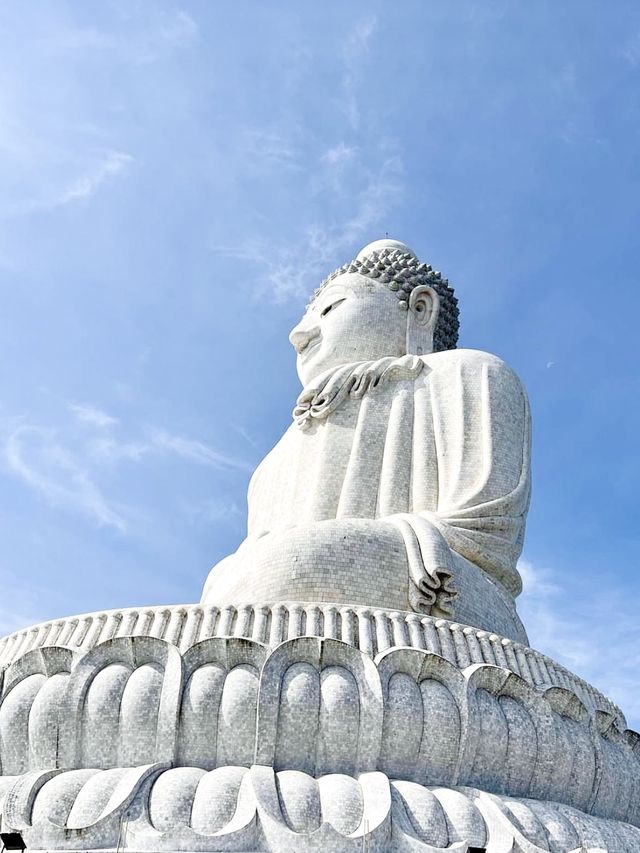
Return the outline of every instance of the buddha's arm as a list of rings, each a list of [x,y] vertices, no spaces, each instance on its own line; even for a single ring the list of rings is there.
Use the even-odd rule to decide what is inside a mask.
[[[417,515],[436,527],[451,550],[477,566],[503,585],[513,596],[519,593],[522,584],[515,567],[521,550],[530,493],[530,417],[528,401],[520,380],[504,362],[486,353],[467,351],[451,357],[451,367],[431,373],[430,383],[437,468],[437,501],[422,500],[421,495],[429,493],[428,484],[421,479],[421,466],[414,462],[413,499]]]

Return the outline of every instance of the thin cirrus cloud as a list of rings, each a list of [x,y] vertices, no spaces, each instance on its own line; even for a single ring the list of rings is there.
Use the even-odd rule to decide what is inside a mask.
[[[57,60],[87,54],[94,56],[101,53],[109,56],[116,62],[134,65],[147,65],[164,59],[174,51],[194,43],[200,38],[200,30],[194,17],[181,8],[174,11],[157,8],[136,9],[134,4],[112,4],[112,12],[124,27],[116,34],[105,28],[76,24],[69,18],[62,19],[54,14],[47,19],[48,26],[42,27],[47,37],[39,44],[42,55],[53,55]]]
[[[246,524],[245,511],[234,501],[229,502],[218,498],[214,498],[201,503],[195,504],[187,503],[183,506],[183,510],[189,523],[195,525],[202,523],[207,524],[217,524],[222,523],[239,530],[244,530]]]
[[[362,118],[358,94],[362,76],[362,62],[369,51],[370,41],[376,29],[377,21],[376,17],[366,17],[359,21],[344,41],[342,51],[344,66],[344,72],[342,82],[342,98],[340,102],[340,107],[354,130],[358,129]]]
[[[211,250],[255,265],[260,272],[254,285],[256,296],[267,295],[277,304],[283,303],[290,297],[301,298],[323,277],[336,256],[368,237],[375,228],[379,226],[391,208],[399,202],[404,191],[404,173],[402,157],[394,151],[385,151],[374,169],[352,169],[350,178],[352,203],[351,212],[336,219],[331,223],[308,222],[301,240],[296,245],[248,241],[234,245],[212,245]],[[341,164],[340,156],[328,161],[335,169]]]
[[[118,439],[112,432],[119,421],[96,406],[76,403],[68,406],[75,420],[90,435],[74,433],[71,427],[63,431],[32,424],[14,424],[6,430],[2,454],[7,472],[34,492],[52,508],[82,516],[101,527],[109,528],[124,534],[128,527],[126,508],[107,497],[98,481],[107,464],[111,468],[122,463],[135,463],[148,456],[176,457],[190,463],[212,468],[250,472],[252,466],[242,459],[219,452],[202,442],[157,429],[143,429],[143,439],[135,441]]]
[[[253,466],[241,459],[216,451],[199,441],[187,439],[179,436],[172,435],[164,431],[156,431],[151,435],[155,447],[171,452],[184,459],[214,468],[229,468],[249,472],[253,470]]]
[[[271,126],[268,131],[245,136],[253,145],[252,168],[272,167],[275,163],[292,169],[304,164],[304,192],[311,198],[322,197],[328,206],[321,218],[313,205],[301,207],[298,216],[298,236],[288,233],[286,238],[242,239],[238,241],[211,245],[212,252],[241,260],[255,267],[257,275],[251,279],[255,297],[267,296],[277,304],[307,295],[343,253],[362,241],[368,242],[373,231],[378,230],[402,199],[406,191],[402,147],[380,122],[376,110],[363,107],[362,90],[365,80],[366,63],[377,26],[376,17],[364,17],[358,20],[343,40],[339,54],[341,84],[334,103],[336,112],[348,119],[337,142],[302,133],[296,128]],[[320,169],[305,168],[310,161],[320,164]]]
[[[111,18],[122,25],[114,29],[80,23],[81,15],[63,14],[44,7],[32,16],[25,10],[4,9],[3,33],[15,33],[5,39],[0,62],[3,84],[0,100],[0,186],[2,190],[1,216],[22,217],[43,211],[55,210],[90,198],[131,167],[134,157],[120,148],[123,133],[118,130],[116,147],[108,143],[114,136],[108,120],[109,108],[103,104],[98,115],[91,115],[90,105],[101,102],[96,77],[78,75],[75,69],[90,60],[91,69],[106,64],[111,73],[126,73],[130,70],[169,60],[174,54],[196,44],[199,38],[199,29],[195,19],[186,10],[148,9],[142,11],[129,4],[111,4]],[[64,85],[64,97],[52,100],[46,96],[59,85]],[[26,40],[32,47],[27,61],[22,45]],[[82,106],[85,92],[90,92],[89,103]],[[70,65],[74,66],[72,76],[64,78]],[[127,101],[124,94],[117,108]],[[21,73],[12,73],[24,63]]]
[[[5,213],[14,216],[23,216],[41,212],[51,211],[88,200],[92,198],[126,171],[134,161],[133,157],[125,152],[114,150],[101,151],[97,156],[79,156],[79,160],[92,160],[92,162],[83,166],[75,162],[67,167],[67,171],[72,173],[60,189],[51,187],[44,193],[38,183],[51,185],[51,179],[46,168],[40,165],[40,180],[33,190],[31,199],[12,203],[8,202],[5,206]]]
[[[103,428],[109,427],[118,423],[118,420],[95,406],[88,404],[70,404],[69,409],[79,421],[96,427]]]
[[[144,441],[120,441],[110,436],[101,435],[92,441],[90,446],[99,452],[114,459],[126,458],[137,459],[150,452],[166,452],[174,454],[184,459],[215,468],[230,468],[242,471],[252,471],[251,465],[243,460],[217,451],[200,441],[178,436],[161,429],[147,429]],[[69,410],[79,422],[98,429],[102,433],[119,423],[118,419],[110,415],[95,405],[86,403],[74,403],[69,406]]]
[[[321,160],[332,166],[345,163],[351,160],[356,155],[356,150],[354,146],[349,146],[342,142],[330,148],[322,155]]]
[[[286,168],[298,170],[303,168],[300,149],[287,136],[280,132],[263,129],[252,129],[244,132],[241,145],[246,161],[247,168],[269,171],[275,168]]]
[[[637,673],[639,663],[640,629],[635,618],[620,616],[614,618],[603,618],[603,613],[625,614],[625,608],[620,591],[594,590],[576,582],[575,577],[564,577],[551,569],[539,566],[528,560],[522,558],[517,566],[523,579],[524,592],[518,601],[518,610],[528,630],[531,645],[547,654],[584,678],[616,702],[631,719],[640,718],[640,699],[637,692]],[[610,653],[612,646],[617,650],[615,656]]]
[[[89,471],[77,456],[59,442],[55,431],[34,426],[22,425],[13,430],[5,442],[4,451],[5,462],[10,472],[43,498],[50,506],[85,516],[101,526],[110,527],[122,533],[126,531],[126,522],[120,512],[109,503],[92,479]]]
[[[104,184],[124,171],[133,161],[133,157],[121,151],[110,150],[105,152],[92,170],[76,179],[57,197],[50,202],[51,207],[61,206],[93,196]]]

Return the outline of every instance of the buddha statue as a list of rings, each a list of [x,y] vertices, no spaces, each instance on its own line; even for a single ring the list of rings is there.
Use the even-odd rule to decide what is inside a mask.
[[[219,606],[252,601],[315,601],[391,608],[455,620],[526,643],[527,638],[513,601],[522,589],[516,563],[521,551],[530,492],[530,420],[526,394],[514,372],[493,354],[457,348],[458,304],[448,281],[400,242],[387,239],[371,243],[352,261],[331,274],[315,292],[302,319],[290,334],[303,389],[294,408],[292,425],[257,468],[248,490],[248,535],[236,552],[211,569],[201,601]]]
[[[45,851],[255,853],[359,853],[427,853],[484,850],[494,853],[636,853],[640,848],[640,734],[627,729],[623,713],[595,688],[528,645],[513,602],[521,587],[516,565],[522,544],[530,489],[528,404],[520,381],[501,360],[484,352],[457,349],[458,306],[449,283],[399,242],[376,241],[323,282],[291,336],[302,387],[291,426],[255,472],[249,488],[248,535],[237,551],[211,570],[201,602],[110,610],[55,619],[0,638],[0,820],[5,839],[19,849]]]

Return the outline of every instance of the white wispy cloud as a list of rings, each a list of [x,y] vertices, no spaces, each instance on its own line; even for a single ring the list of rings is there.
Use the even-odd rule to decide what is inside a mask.
[[[154,451],[154,446],[147,441],[138,441],[118,440],[112,436],[102,436],[88,440],[85,447],[86,455],[95,463],[113,465],[123,461],[137,462]]]
[[[196,525],[202,524],[206,525],[217,524],[223,524],[236,529],[244,529],[246,525],[246,510],[241,509],[236,502],[217,499],[212,499],[201,503],[184,505],[183,510],[190,523]]]
[[[116,81],[121,70],[139,76],[148,72],[137,67],[172,60],[174,55],[194,49],[201,35],[198,23],[189,10],[175,5],[168,9],[161,5],[114,1],[98,23],[88,24],[86,15],[69,10],[65,13],[42,7],[35,16],[6,11],[3,30],[2,79],[0,99],[0,217],[13,218],[62,207],[89,199],[132,166],[133,156],[120,148],[122,139],[114,140],[115,126],[119,136],[128,134],[125,122],[114,122],[114,110],[121,110],[128,93],[113,83],[113,97],[107,105],[99,94],[93,110],[91,96],[99,91],[102,75],[112,75]]]
[[[330,148],[322,155],[321,160],[332,166],[341,165],[350,160],[356,155],[356,147],[347,145],[343,142],[340,143]]]
[[[233,468],[239,471],[252,471],[251,465],[243,460],[218,451],[201,441],[170,433],[165,430],[151,428],[142,430],[142,438],[135,440],[120,440],[112,435],[94,438],[87,442],[86,449],[91,458],[102,463],[115,464],[122,461],[137,462],[148,456],[175,456],[197,465],[203,465],[209,468]]]
[[[51,19],[54,30],[46,45],[46,49],[57,55],[104,52],[112,55],[118,60],[137,65],[149,64],[162,59],[172,52],[189,46],[199,39],[200,29],[194,17],[184,9],[167,10],[151,7],[144,9],[136,3],[112,3],[112,9],[125,26],[118,34],[95,27],[73,25],[61,25],[58,18]]]
[[[50,202],[48,206],[54,207],[63,206],[75,201],[88,198],[95,194],[99,188],[109,180],[123,172],[133,161],[133,157],[121,151],[110,150],[105,152],[95,166],[88,172],[75,180],[57,197]]]
[[[375,15],[361,19],[346,39],[342,48],[344,71],[342,82],[342,97],[340,103],[340,107],[345,114],[352,128],[356,129],[360,126],[361,112],[358,94],[363,72],[362,63],[369,50],[370,42],[378,23]]]
[[[112,426],[118,423],[117,419],[109,415],[101,409],[89,404],[70,404],[69,408],[78,421],[98,427],[105,428]]]
[[[216,468],[232,468],[244,471],[251,471],[253,466],[242,460],[215,450],[200,441],[185,438],[170,434],[164,431],[154,431],[153,436],[153,442],[158,447],[171,452],[183,458],[196,463]]]
[[[200,29],[194,17],[183,8],[181,8],[167,14],[165,18],[161,19],[157,31],[157,35],[158,41],[167,45],[182,46],[198,39],[200,34]]]
[[[30,198],[21,199],[13,203],[7,202],[0,211],[9,217],[29,215],[35,213],[53,210],[90,199],[109,183],[127,170],[134,161],[132,156],[121,151],[105,150],[93,156],[87,155],[69,158],[73,161],[65,169],[72,174],[65,182],[56,175],[49,174],[39,161],[37,153],[38,145],[34,145],[30,156],[34,165],[34,170],[40,169],[43,175],[42,180],[35,185]],[[28,171],[28,164],[24,163],[20,166],[24,171]],[[0,137],[0,151],[3,146]]]
[[[640,63],[640,30],[635,30],[628,39],[622,50],[622,56],[628,63],[634,67],[638,66]]]
[[[92,403],[71,403],[66,407],[72,418],[63,427],[53,428],[14,419],[0,421],[0,462],[5,472],[19,480],[53,508],[84,517],[100,526],[112,528],[121,533],[127,533],[131,522],[139,513],[134,506],[127,506],[110,498],[102,484],[107,470],[110,478],[120,464],[136,464],[149,457],[169,461],[172,457],[193,464],[221,470],[236,470],[245,473],[252,471],[252,465],[240,458],[220,452],[201,441],[143,425],[127,435],[119,421]],[[212,504],[210,499],[198,511],[201,517],[213,514]]]
[[[244,460],[219,451],[196,439],[174,434],[166,430],[152,427],[143,427],[139,439],[119,438],[112,428],[119,424],[118,419],[110,415],[98,406],[88,403],[78,404],[73,402],[68,408],[79,422],[98,431],[99,435],[87,438],[84,445],[85,454],[94,460],[112,463],[128,460],[135,462],[150,454],[161,455],[174,455],[190,462],[216,468],[230,468],[244,471],[251,470],[250,464]],[[110,431],[105,435],[104,430]]]
[[[544,600],[560,593],[563,589],[558,584],[550,570],[542,569],[538,567],[534,567],[533,563],[525,559],[521,559],[518,564],[518,570],[522,579],[524,592],[526,593],[526,600]]]
[[[518,600],[518,610],[528,631],[531,645],[567,667],[591,683],[620,706],[631,726],[640,729],[640,697],[637,690],[637,674],[640,662],[640,626],[635,619],[618,615],[629,611],[625,606],[623,589],[607,583],[605,577],[587,580],[561,577],[551,569],[534,565],[529,560],[521,559],[518,568],[523,578],[524,592]]]
[[[365,78],[365,62],[377,24],[376,17],[368,16],[359,21],[343,42],[338,54],[341,87],[334,103],[340,115],[336,127],[341,130],[337,139],[305,139],[306,146],[300,152],[291,141],[291,128],[280,130],[276,127],[255,135],[256,159],[272,160],[272,166],[303,166],[307,195],[321,201],[312,205],[299,204],[297,235],[288,233],[286,239],[269,237],[213,244],[211,250],[256,267],[257,275],[251,277],[251,286],[255,297],[267,296],[277,303],[311,294],[330,269],[346,259],[345,254],[357,251],[363,243],[371,240],[375,231],[384,233],[387,229],[389,213],[399,202],[404,192],[404,165],[400,146],[381,123],[378,109],[375,115],[366,115],[367,133],[359,131],[363,114],[359,99]],[[370,131],[377,126],[380,131],[372,136]],[[316,149],[312,156],[309,147]]]
[[[241,137],[241,147],[245,160],[245,167],[254,171],[288,168],[289,169],[302,169],[300,150],[288,136],[282,131],[254,128],[244,132]]]
[[[70,450],[59,443],[53,431],[31,426],[19,426],[10,433],[4,445],[5,462],[12,473],[40,495],[49,505],[84,515],[102,526],[112,527],[120,532],[126,532],[126,522],[119,512],[111,505],[93,481],[89,470]]]
[[[174,51],[188,48],[200,39],[200,29],[195,18],[183,8],[173,11],[155,10],[155,14],[149,15],[150,7],[131,8],[135,5],[127,3],[122,6],[124,18],[130,20],[136,26],[130,39],[123,46],[122,41],[115,47],[119,52],[124,54],[125,58],[139,64],[146,64],[156,62]]]
[[[236,424],[232,424],[233,429],[255,450],[260,452],[264,450],[264,448],[249,431],[246,427]]]
[[[398,202],[404,189],[403,184],[404,169],[401,156],[396,153],[387,153],[381,163],[377,172],[369,175],[369,179],[359,195],[354,214],[343,223],[340,232],[333,228],[333,236],[335,247],[330,251],[345,248],[360,240],[382,221],[387,212]],[[321,244],[327,240],[326,230],[325,233],[320,232],[318,236]]]
[[[372,231],[383,223],[386,215],[398,202],[404,191],[402,156],[392,150],[385,150],[377,168],[361,168],[350,177],[352,214],[326,222],[313,223],[304,228],[303,236],[297,243],[275,244],[271,241],[253,241],[235,245],[213,245],[213,251],[254,264],[263,271],[254,284],[256,295],[268,295],[278,304],[292,297],[308,296],[327,273],[331,265],[345,252],[360,248],[359,243],[371,238]]]

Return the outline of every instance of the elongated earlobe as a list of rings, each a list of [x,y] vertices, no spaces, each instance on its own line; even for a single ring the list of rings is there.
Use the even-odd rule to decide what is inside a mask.
[[[439,313],[440,301],[437,292],[432,288],[426,285],[420,285],[412,290],[409,299],[407,315],[407,322],[406,345],[408,354],[423,355],[433,351],[433,337]]]

